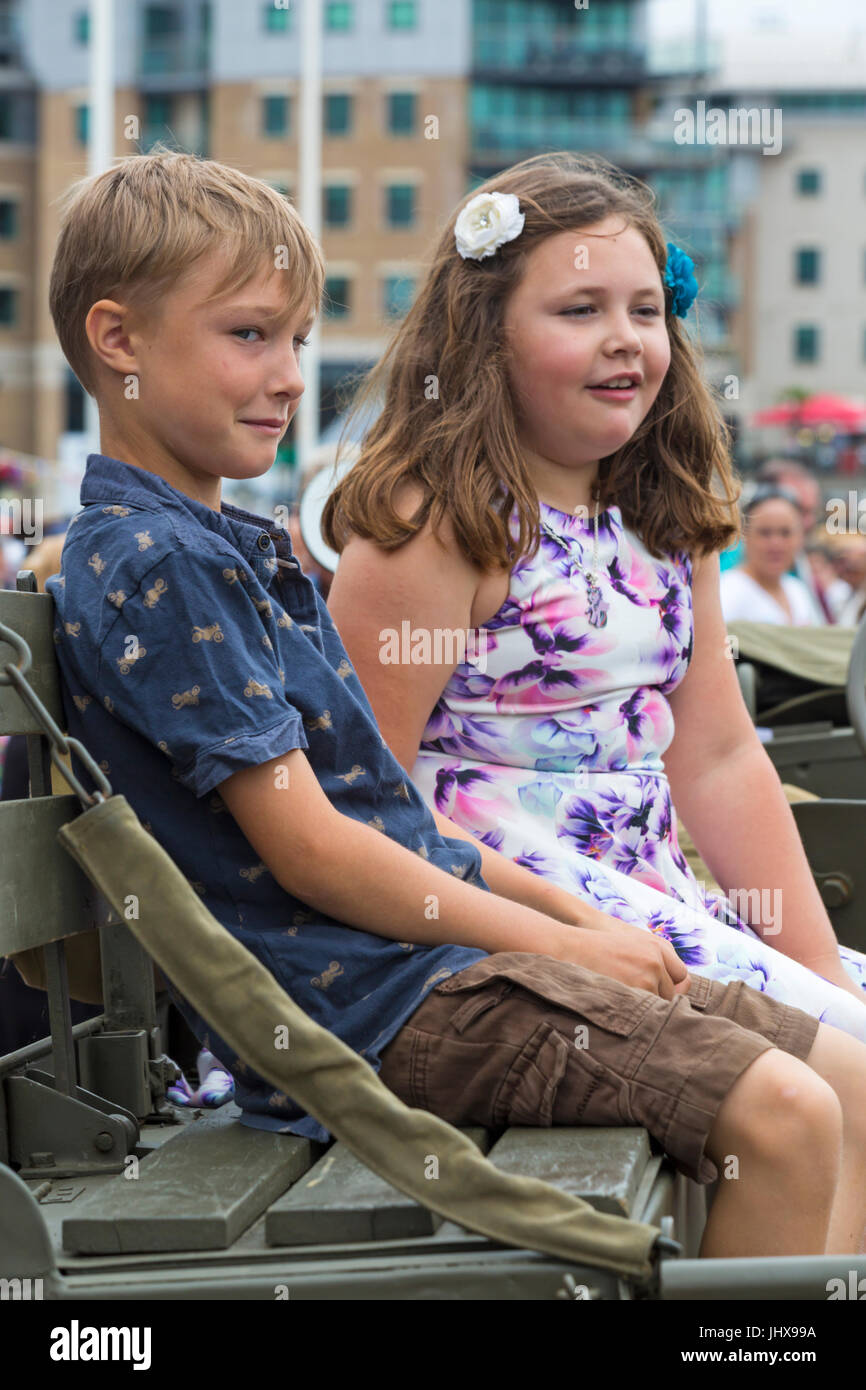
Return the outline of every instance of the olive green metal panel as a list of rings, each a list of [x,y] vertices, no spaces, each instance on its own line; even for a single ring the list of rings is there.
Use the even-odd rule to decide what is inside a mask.
[[[55,621],[54,601],[50,594],[33,594],[0,589],[0,623],[12,628],[30,647],[33,660],[30,670],[25,673],[25,678],[60,728],[65,728],[59,676],[53,632]],[[0,684],[0,735],[41,733],[40,726],[12,685]],[[14,649],[0,638],[0,671],[8,663],[17,664],[18,657]]]
[[[252,1129],[218,1112],[206,1114],[141,1161],[137,1180],[120,1174],[82,1201],[80,1208],[63,1222],[63,1249],[84,1254],[172,1252],[226,1249],[295,1180],[308,1170],[323,1148],[302,1137]]]
[[[826,798],[866,799],[866,762],[853,731],[847,728],[838,728],[823,732],[792,737],[785,730],[785,736],[772,739],[764,746],[782,781],[795,784]]]
[[[866,800],[826,799],[793,804],[792,809],[809,864],[839,940],[844,945],[860,951],[866,950]]]
[[[391,1240],[430,1235],[441,1223],[441,1218],[399,1191],[360,1162],[346,1145],[337,1142],[303,1180],[272,1205],[266,1216],[266,1241],[268,1245],[299,1245]],[[489,1146],[487,1132],[481,1127],[463,1130],[485,1154]],[[435,1155],[430,1155],[429,1180],[434,1183],[438,1177]]]
[[[630,1127],[617,1128],[599,1127],[568,1128],[556,1126],[552,1128],[516,1127],[508,1129],[490,1151],[490,1161],[503,1171],[539,1179],[580,1197],[600,1211],[632,1217],[643,1174],[652,1157],[648,1133],[645,1129]]]
[[[88,879],[57,839],[58,830],[81,813],[78,797],[71,795],[0,801],[0,845],[2,849],[2,872],[0,876],[0,956],[55,941],[88,929],[93,926],[98,895]]]

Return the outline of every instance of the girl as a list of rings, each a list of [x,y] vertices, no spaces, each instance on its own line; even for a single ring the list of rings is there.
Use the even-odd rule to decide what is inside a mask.
[[[803,523],[796,497],[783,487],[771,484],[758,488],[742,510],[745,526],[744,548],[745,554],[742,564],[725,572],[720,579],[720,593],[723,614],[726,622],[744,619],[776,624],[823,626],[825,621],[804,581],[789,572],[796,556],[803,547]]]
[[[680,322],[697,290],[688,256],[664,241],[649,188],[600,159],[560,153],[527,159],[486,183],[446,226],[424,285],[357,405],[382,391],[385,405],[364,440],[360,459],[331,495],[323,514],[323,535],[341,557],[328,604],[389,745],[427,799],[443,834],[471,834],[482,843],[483,874],[495,892],[496,852],[626,924],[668,940],[691,971],[725,982],[739,980],[866,1040],[866,956],[837,945],[777,774],[762,748],[740,695],[719,600],[719,551],[737,536],[737,498],[724,423],[699,371],[697,353]],[[677,843],[675,805],[725,897],[712,893],[692,873]],[[454,642],[471,628],[471,660]]]

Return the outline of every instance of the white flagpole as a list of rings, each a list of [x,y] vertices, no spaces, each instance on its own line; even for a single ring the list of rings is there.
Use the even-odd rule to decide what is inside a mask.
[[[90,7],[91,26],[90,41],[91,54],[90,73],[89,125],[87,155],[87,173],[92,176],[109,167],[114,153],[114,43],[115,25],[114,0],[91,0]],[[90,448],[95,451],[100,450],[98,412],[95,400],[88,394],[85,399],[86,410],[85,428]]]
[[[322,13],[321,0],[301,0],[301,94],[299,172],[299,211],[312,235],[320,240],[321,232],[321,108],[322,98],[321,53]],[[299,469],[303,469],[319,439],[320,328],[317,322],[310,335],[310,346],[301,352],[305,390],[296,414],[296,456]]]

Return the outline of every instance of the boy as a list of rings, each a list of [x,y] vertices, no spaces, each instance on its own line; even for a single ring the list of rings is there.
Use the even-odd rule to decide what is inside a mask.
[[[743,1181],[720,1185],[701,1250],[705,1255],[856,1250],[864,1228],[864,1125],[857,1102],[866,1078],[866,1047],[753,991],[689,976],[669,945],[614,921],[465,836],[442,836],[422,798],[387,748],[324,603],[294,560],[288,534],[270,520],[221,502],[221,479],[259,477],[273,465],[276,445],[303,392],[298,350],[318,308],[325,275],[320,253],[290,205],[265,184],[212,161],[161,151],[125,159],[69,191],[52,272],[49,303],[65,356],[100,406],[101,454],[91,454],[53,592],[68,731],[85,744],[226,928],[266,965],[301,1007],[363,1055],[401,1097],[461,1124],[646,1124],[688,1174],[706,1183],[730,1153],[743,1165]],[[321,1126],[252,1072],[175,992],[189,1025],[234,1074],[244,1124],[325,1139]]]

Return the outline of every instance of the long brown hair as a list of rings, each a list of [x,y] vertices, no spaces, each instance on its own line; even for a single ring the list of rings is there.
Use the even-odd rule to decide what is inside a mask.
[[[384,401],[381,411],[363,437],[360,458],[330,495],[322,516],[322,534],[338,554],[354,531],[390,551],[402,545],[431,519],[434,531],[447,513],[464,556],[483,568],[509,568],[518,556],[534,553],[540,540],[538,500],[519,445],[508,378],[504,312],[509,295],[522,278],[528,254],[545,238],[565,230],[586,229],[615,213],[644,235],[663,278],[667,260],[665,239],[655,212],[653,189],[601,158],[564,151],[527,158],[473,190],[471,196],[493,191],[516,194],[525,220],[521,233],[488,258],[463,260],[455,246],[455,224],[463,204],[452,214],[435,247],[429,271],[409,312],[396,329],[383,356],[362,382],[341,435],[340,448],[354,418]],[[736,505],[739,492],[730,457],[728,428],[700,372],[698,352],[671,310],[670,292],[666,290],[666,319],[671,351],[670,366],[650,411],[630,440],[619,451],[600,460],[596,493],[600,506],[619,505],[624,525],[639,535],[655,557],[677,549],[709,551],[726,547],[741,534]],[[394,495],[408,479],[421,486],[422,497],[409,519],[395,510]],[[519,522],[516,553],[509,534],[508,521],[516,503]]]

